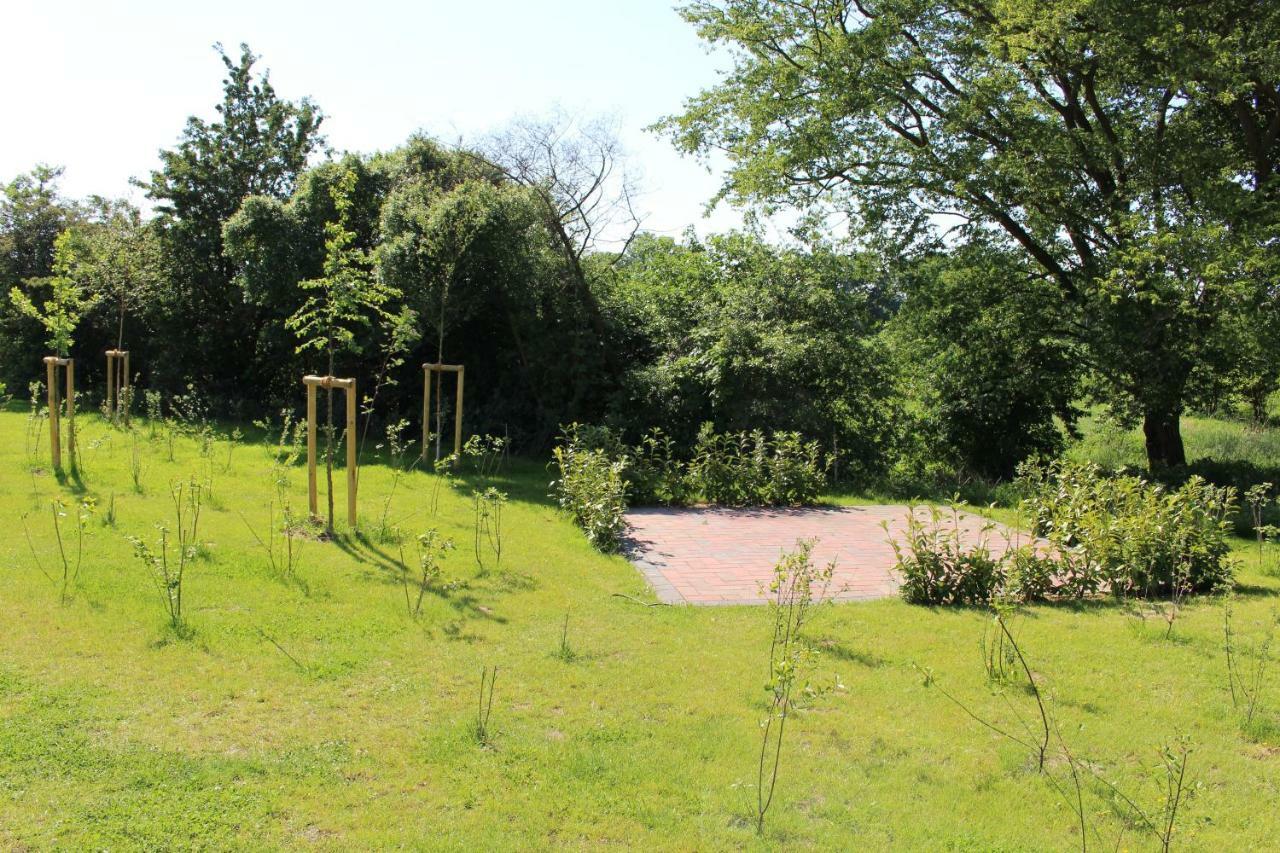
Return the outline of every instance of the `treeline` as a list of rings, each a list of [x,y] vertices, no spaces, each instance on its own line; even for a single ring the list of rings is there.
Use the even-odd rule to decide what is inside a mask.
[[[749,231],[706,239],[659,237],[638,232],[615,141],[606,126],[564,120],[518,123],[505,133],[468,146],[447,146],[421,135],[384,154],[332,156],[325,146],[322,112],[307,100],[281,100],[246,46],[236,58],[222,54],[227,74],[216,121],[190,119],[178,144],[141,185],[155,206],[150,219],[120,200],[66,200],[58,190],[59,170],[40,167],[7,183],[0,205],[0,287],[13,297],[0,300],[0,378],[13,394],[40,378],[40,357],[63,347],[78,360],[81,387],[101,392],[105,348],[128,348],[141,386],[173,394],[196,390],[220,416],[242,419],[299,407],[306,372],[356,376],[375,416],[420,418],[423,361],[467,365],[466,431],[509,435],[517,447],[542,450],[568,422],[608,424],[635,440],[655,426],[688,447],[706,421],[723,431],[796,431],[821,444],[842,479],[916,482],[965,474],[1007,477],[1021,459],[1059,452],[1084,402],[1103,401],[1122,417],[1141,418],[1141,398],[1102,380],[1098,343],[1082,344],[1081,326],[1098,323],[1027,255],[971,231],[962,239],[914,248],[850,251],[806,235],[780,247]],[[1280,372],[1274,310],[1254,300],[1220,313],[1209,332],[1200,333],[1179,406],[1249,404],[1261,419]],[[623,249],[600,242],[605,231],[622,236]],[[1122,334],[1142,332],[1135,316]]]

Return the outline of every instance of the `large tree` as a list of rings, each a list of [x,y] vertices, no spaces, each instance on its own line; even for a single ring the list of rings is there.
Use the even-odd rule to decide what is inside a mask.
[[[1194,372],[1216,353],[1221,320],[1254,303],[1274,275],[1280,142],[1280,10],[1272,3],[1069,0],[940,3],[927,0],[724,0],[692,3],[683,10],[705,39],[730,48],[737,60],[721,84],[689,101],[684,113],[663,123],[680,147],[691,152],[724,151],[731,161],[723,194],[742,203],[838,206],[848,214],[855,233],[891,233],[907,241],[936,240],[940,228],[954,226],[967,238],[1008,244],[1034,262],[1073,316],[1071,330],[1116,403],[1137,408],[1142,417],[1149,461],[1153,466],[1185,462],[1179,424]]]
[[[163,308],[166,321],[162,334],[185,337],[192,345],[179,349],[187,357],[173,361],[174,380],[197,379],[212,388],[234,392],[234,386],[259,379],[251,371],[262,321],[253,303],[246,301],[234,278],[235,267],[223,252],[223,225],[248,197],[288,198],[310,155],[323,147],[321,112],[306,97],[294,103],[279,98],[266,73],[255,75],[256,56],[243,44],[238,58],[231,58],[219,44],[216,48],[227,71],[215,121],[189,117],[177,148],[160,152],[162,165],[143,186],[156,205],[170,279]]]

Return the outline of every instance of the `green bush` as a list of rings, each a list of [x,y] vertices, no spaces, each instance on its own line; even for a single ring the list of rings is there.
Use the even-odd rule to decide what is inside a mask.
[[[687,505],[692,501],[691,484],[686,472],[686,467],[677,454],[673,439],[656,426],[647,433],[638,445],[631,449],[631,462],[626,472],[629,495],[633,503],[641,505],[654,504],[677,506]]]
[[[566,428],[563,443],[552,450],[559,476],[552,484],[559,505],[570,513],[594,546],[607,553],[619,551],[625,530],[626,486],[623,475],[627,464],[627,457],[613,458],[603,448],[590,446],[587,441],[599,437],[589,433],[584,440],[577,425]]]
[[[1059,593],[1080,597],[1106,589],[1116,596],[1154,596],[1181,587],[1190,592],[1210,592],[1230,582],[1234,572],[1227,537],[1236,508],[1236,489],[1215,487],[1196,475],[1174,489],[1133,475],[1107,476],[1095,464],[1062,462],[1046,466],[1025,466],[1020,474],[1030,493],[1023,504],[1033,522],[1034,532],[1050,542],[1059,563],[1057,583]]]
[[[688,466],[689,496],[699,496],[706,502],[725,506],[774,505],[796,506],[812,503],[819,495],[825,482],[825,474],[817,442],[806,441],[797,433],[776,433],[770,439],[760,430],[737,433],[716,433],[708,422],[699,431],[692,460]]]
[[[988,603],[1004,588],[1008,573],[1005,560],[992,554],[988,534],[994,525],[985,524],[975,545],[967,545],[959,510],[953,506],[947,511],[930,506],[925,520],[916,506],[909,506],[906,522],[905,542],[890,539],[896,558],[896,568],[903,580],[900,593],[908,603],[928,605],[976,605]]]

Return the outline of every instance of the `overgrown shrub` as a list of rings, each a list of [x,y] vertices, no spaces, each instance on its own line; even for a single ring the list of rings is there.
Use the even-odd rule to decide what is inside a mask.
[[[909,506],[906,522],[905,542],[890,538],[895,553],[897,570],[902,577],[901,596],[909,603],[929,605],[968,605],[989,603],[1005,585],[1008,575],[1005,560],[992,554],[988,536],[995,525],[984,523],[978,533],[978,542],[968,545],[960,511],[954,505],[946,510],[930,506],[924,516],[916,506]]]
[[[1036,533],[1049,541],[1059,562],[1058,592],[1079,597],[1107,590],[1116,596],[1168,594],[1184,584],[1187,592],[1209,592],[1230,582],[1234,571],[1227,540],[1236,506],[1236,489],[1215,487],[1196,475],[1173,489],[1132,475],[1107,476],[1093,463],[1064,463],[1023,467],[1021,475],[1030,492],[1024,503]]]
[[[677,452],[674,440],[659,428],[655,427],[649,431],[632,450],[631,462],[627,470],[628,492],[631,502],[639,505],[652,504],[679,506],[687,505],[693,497],[690,481],[686,474],[686,467]]]
[[[573,516],[575,522],[584,530],[589,541],[602,552],[613,552],[619,550],[625,526],[626,487],[623,475],[627,465],[627,456],[613,458],[605,450],[588,444],[594,437],[575,424],[565,429],[562,443],[552,451],[559,475],[552,485],[559,505]]]

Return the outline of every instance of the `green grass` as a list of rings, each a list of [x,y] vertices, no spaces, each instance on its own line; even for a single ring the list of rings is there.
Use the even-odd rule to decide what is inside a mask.
[[[818,644],[815,677],[846,685],[789,725],[778,794],[762,840],[751,821],[770,623],[762,608],[645,607],[619,594],[652,601],[637,572],[623,558],[598,555],[545,497],[548,473],[539,462],[515,462],[498,485],[510,492],[503,566],[480,575],[472,559],[470,485],[446,493],[437,518],[428,511],[431,476],[417,471],[402,481],[391,515],[411,535],[434,525],[458,542],[419,620],[409,618],[392,568],[395,546],[344,533],[333,542],[307,542],[297,584],[272,575],[240,516],[263,530],[272,493],[266,443],[246,441],[223,472],[220,453],[185,598],[193,637],[179,640],[166,627],[160,599],[124,536],[150,537],[170,515],[169,482],[208,470],[194,443],[182,439],[171,464],[161,443],[147,443],[143,493],[131,487],[129,438],[93,417],[81,418],[83,475],[62,484],[24,450],[25,413],[0,414],[0,848],[367,848],[500,849],[566,847],[1029,850],[1079,848],[1074,815],[1021,748],[1000,740],[923,683],[917,665],[982,713],[1009,725],[1033,706],[1016,690],[1009,706],[986,685],[977,646],[988,617],[980,611],[919,609],[894,600],[823,607],[807,632]],[[1169,641],[1110,604],[1030,607],[1015,627],[1075,750],[1148,807],[1159,802],[1153,766],[1161,745],[1184,733],[1192,739],[1191,796],[1179,818],[1179,846],[1206,849],[1264,848],[1280,833],[1280,666],[1268,686],[1263,723],[1244,734],[1227,692],[1219,606],[1202,600],[1189,605]],[[22,534],[24,516],[45,569],[57,563],[48,502],[96,497],[79,587],[67,604],[37,568]],[[1245,566],[1237,629],[1254,635],[1280,601],[1280,581]],[[391,474],[370,458],[361,474],[362,528],[375,527]],[[498,665],[489,747],[478,745],[473,729],[481,669]],[[1090,819],[1112,844],[1124,821],[1090,792]],[[305,472],[293,469],[292,499],[305,503]],[[1144,849],[1151,840],[1130,827],[1123,846]],[[566,612],[573,655],[559,654]],[[116,525],[100,520],[114,494]]]
[[[1184,415],[1181,428],[1188,462],[1207,459],[1248,463],[1261,469],[1274,469],[1280,466],[1280,430],[1273,427],[1257,427],[1242,421]],[[1127,466],[1145,469],[1146,461],[1143,436],[1140,428],[1124,429],[1097,410],[1083,418],[1080,424],[1081,440],[1075,443],[1068,453],[1074,458],[1093,461],[1109,469]]]

